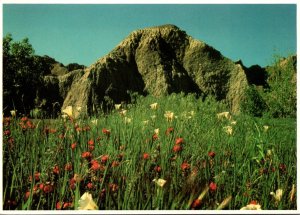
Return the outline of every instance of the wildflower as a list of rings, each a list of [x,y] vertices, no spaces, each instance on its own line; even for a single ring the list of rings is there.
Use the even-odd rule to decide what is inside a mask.
[[[78,210],[97,210],[98,208],[98,207],[94,201],[93,202],[92,195],[90,193],[86,192],[81,196],[81,198],[79,200],[79,205]]]
[[[90,152],[86,151],[88,152],[83,152],[81,156],[82,158],[91,159],[92,155],[91,152]]]
[[[152,139],[153,141],[159,139],[158,134],[154,133],[152,136]]]
[[[168,127],[165,133],[167,135],[169,135],[174,132],[174,128],[173,127],[169,127],[169,129]]]
[[[95,140],[91,139],[88,141],[88,145],[94,145],[94,141]]]
[[[68,208],[73,207],[73,203],[69,202],[67,202],[63,204],[63,209],[67,209]]]
[[[72,164],[70,163],[68,163],[66,164],[64,169],[66,170],[64,171],[72,171]]]
[[[150,158],[150,155],[148,153],[144,153],[143,155],[143,159],[146,160]]]
[[[175,153],[182,151],[182,146],[180,145],[174,145],[173,150]]]
[[[94,187],[94,185],[90,182],[89,182],[86,187],[89,189],[93,189]]]
[[[154,128],[154,133],[158,135],[159,135],[159,128],[155,129]]]
[[[272,195],[276,203],[280,202],[283,194],[283,190],[282,189],[278,189],[277,188],[276,193],[272,192],[270,192],[270,195]]]
[[[109,187],[112,192],[117,192],[119,188],[120,187],[116,184],[114,183],[110,183],[112,184],[109,184]]]
[[[119,166],[119,162],[117,161],[113,161],[111,165],[112,167],[116,167]]]
[[[236,125],[237,123],[237,121],[231,121],[232,126],[233,125]]]
[[[111,131],[105,128],[103,128],[102,131],[102,133],[108,136],[109,137],[111,132],[109,132]]]
[[[226,197],[220,204],[217,208],[217,210],[221,210],[227,206],[230,202],[232,198],[231,194],[230,196]]]
[[[73,117],[73,111],[72,106],[68,106],[63,110],[61,111],[66,114],[70,117]]]
[[[200,201],[202,200],[196,199],[192,202],[191,208],[194,209],[199,209],[201,205],[202,202]]]
[[[185,160],[181,165],[181,169],[184,171],[191,169],[190,168],[190,164],[188,164]]]
[[[269,127],[270,126],[264,125],[263,127],[265,132],[268,131]]]
[[[206,194],[208,192],[209,188],[207,185],[205,188],[198,197],[198,198],[193,201],[191,205],[192,210],[193,209],[197,209],[201,206],[202,200]]]
[[[224,128],[226,133],[229,135],[232,135],[233,134],[233,130],[232,126],[225,126]]]
[[[149,120],[146,120],[142,121],[143,125],[148,125],[149,124]]]
[[[127,110],[123,109],[119,111],[119,113],[121,116],[125,116],[127,112]]]
[[[92,160],[91,163],[91,165],[92,163],[91,168],[93,171],[104,170],[104,167],[100,164],[99,163],[97,160]]]
[[[280,163],[279,166],[279,170],[283,173],[287,172],[286,171],[286,165],[282,163]]]
[[[250,204],[247,205],[241,208],[240,210],[261,210],[261,205],[260,205],[255,201],[251,201]]]
[[[122,104],[115,104],[115,109],[118,110],[120,109]]]
[[[296,191],[295,186],[295,184],[293,184],[292,186],[292,190],[291,188],[289,199],[291,203],[294,199]]]
[[[229,112],[220,112],[222,113],[218,113],[217,116],[218,119],[225,119],[223,118],[230,120],[231,118],[231,116]]]
[[[48,184],[44,185],[43,189],[44,193],[49,193],[53,192],[54,189],[53,184],[52,186],[49,182]]]
[[[74,150],[76,148],[77,144],[76,142],[75,142],[71,144],[71,149]]]
[[[91,123],[95,125],[97,125],[98,121],[98,119],[94,119],[90,121],[92,122]]]
[[[155,166],[154,169],[154,171],[158,173],[161,172],[161,167],[159,166]]]
[[[12,118],[16,117],[16,114],[17,110],[11,110],[10,112],[12,117],[14,117]]]
[[[57,165],[55,165],[53,169],[53,173],[57,175],[59,174],[60,170],[59,171],[59,166]]]
[[[56,210],[61,210],[62,209],[62,205],[61,202],[57,202],[56,205]]]
[[[127,124],[131,123],[132,119],[132,118],[125,117],[124,120],[125,124]]]
[[[216,154],[214,151],[210,151],[209,153],[208,151],[208,155],[210,158],[214,158]]]
[[[154,110],[156,110],[158,107],[158,103],[152,103],[154,104],[150,104],[150,108]]]
[[[34,176],[35,178],[35,182],[39,182],[40,180],[40,173],[39,172],[35,172]]]
[[[153,183],[154,181],[159,187],[163,187],[166,183],[167,181],[163,179],[159,178],[160,179],[153,179]]]
[[[180,144],[184,143],[184,139],[182,138],[176,138],[175,143],[176,145],[180,145]]]
[[[25,200],[27,200],[30,196],[31,195],[30,191],[26,191],[24,197]]]
[[[89,147],[88,145],[89,151],[93,151],[95,148],[95,146],[94,145],[90,145]]]
[[[166,111],[164,115],[164,117],[168,120],[166,121],[171,122],[172,121],[174,117],[174,113],[170,111]]]
[[[110,155],[103,155],[101,158],[101,163],[106,164],[107,160],[108,162],[109,156]]]
[[[10,136],[11,135],[11,131],[9,130],[5,130],[4,133],[5,136]]]
[[[213,182],[211,182],[209,186],[209,189],[211,192],[215,192],[217,189],[217,184]]]
[[[149,117],[153,120],[156,119],[156,115],[153,115]]]

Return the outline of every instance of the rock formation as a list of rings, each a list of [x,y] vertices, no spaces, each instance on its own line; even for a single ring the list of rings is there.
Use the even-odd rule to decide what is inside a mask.
[[[216,99],[227,103],[232,112],[238,112],[243,93],[248,84],[247,76],[245,72],[245,69],[241,63],[236,63],[225,57],[218,51],[203,42],[194,39],[174,25],[165,25],[138,30],[133,32],[114,49],[109,53],[87,68],[74,71],[65,75],[46,77],[47,83],[56,87],[62,102],[62,110],[68,106],[82,107],[82,111],[91,114],[105,104],[108,98],[117,103],[124,101],[129,101],[130,97],[129,92],[137,92],[143,95],[151,94],[157,96],[180,92],[191,93],[196,93],[201,96],[213,95]]]

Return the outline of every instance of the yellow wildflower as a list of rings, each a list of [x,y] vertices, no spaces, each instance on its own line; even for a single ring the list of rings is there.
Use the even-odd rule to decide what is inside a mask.
[[[233,130],[232,126],[225,126],[224,128],[226,133],[229,135],[232,135],[233,134]]]
[[[217,116],[218,119],[225,119],[223,118],[230,120],[231,118],[231,116],[229,112],[220,112],[222,113],[218,113]]]
[[[164,115],[164,117],[168,120],[166,121],[171,122],[172,121],[174,117],[174,113],[170,111],[166,111]]]
[[[118,110],[120,109],[122,104],[115,104],[115,109]]]
[[[154,181],[158,186],[163,187],[166,183],[167,181],[163,179],[159,178],[161,179],[153,179],[153,183]]]

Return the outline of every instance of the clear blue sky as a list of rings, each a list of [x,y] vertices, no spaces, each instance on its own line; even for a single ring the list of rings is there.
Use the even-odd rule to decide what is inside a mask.
[[[110,51],[134,30],[142,28],[164,24],[174,24],[185,31],[194,38],[203,41],[217,49],[225,56],[235,61],[241,59],[247,67],[256,64],[263,66],[269,65],[272,61],[274,53],[284,56],[296,53],[296,4],[282,5],[185,5],[76,5],[29,5],[3,4],[3,36],[10,32],[15,40],[20,40],[27,37],[38,55],[48,55],[65,64],[74,62],[88,66]]]

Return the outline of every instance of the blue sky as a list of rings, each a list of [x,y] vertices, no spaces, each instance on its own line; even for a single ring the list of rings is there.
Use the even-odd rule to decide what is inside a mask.
[[[246,66],[257,64],[264,66],[271,64],[275,53],[284,56],[296,53],[296,4],[263,4],[255,5],[251,4],[229,5],[222,4],[204,5],[186,5],[182,4],[164,5],[134,5],[130,4],[124,5],[91,5],[75,5],[65,4],[55,5],[45,4],[41,5],[27,4],[3,4],[3,36],[10,32],[16,41],[27,37],[38,55],[48,55],[65,64],[74,62],[88,66],[108,53],[134,30],[147,27],[165,24],[175,24],[194,38],[203,41],[217,49],[225,56],[235,61],[241,59]]]

